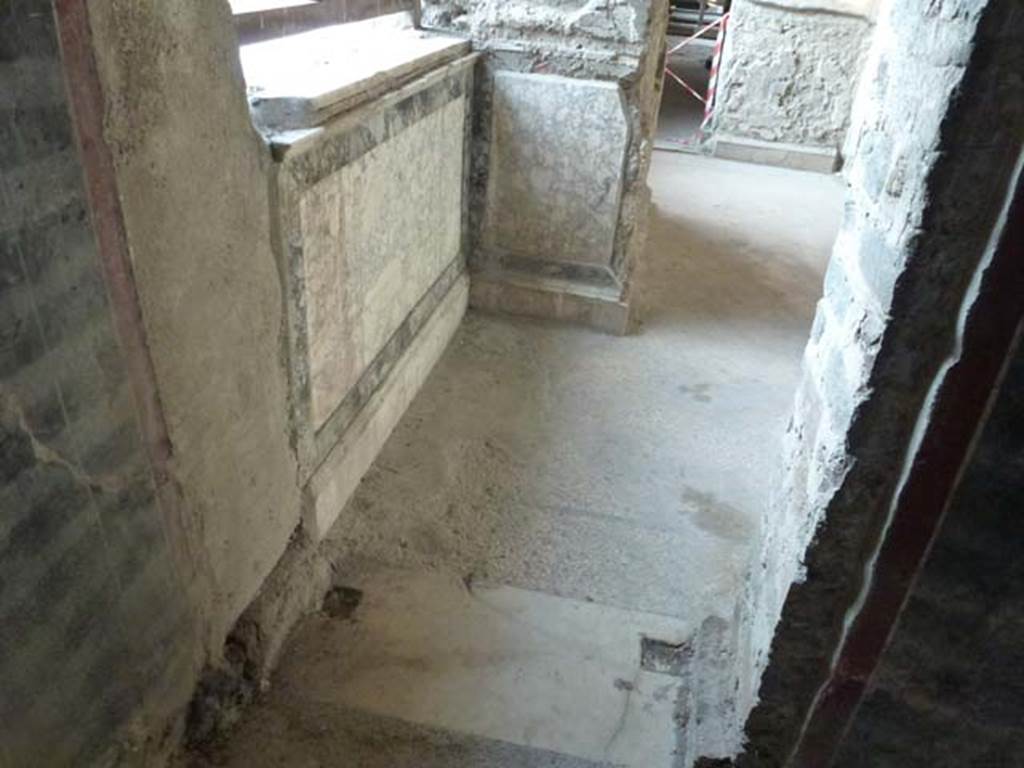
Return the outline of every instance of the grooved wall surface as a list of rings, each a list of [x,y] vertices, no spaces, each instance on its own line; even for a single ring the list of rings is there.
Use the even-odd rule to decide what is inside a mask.
[[[192,679],[191,622],[173,570],[134,409],[125,366],[114,331],[90,221],[64,87],[51,3],[44,0],[1,0],[0,20],[0,766],[81,766],[143,748],[133,736],[144,729],[154,700],[183,702]]]

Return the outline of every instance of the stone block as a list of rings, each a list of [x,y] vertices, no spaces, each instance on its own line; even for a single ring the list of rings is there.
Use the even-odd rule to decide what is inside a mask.
[[[256,124],[270,130],[302,129],[324,124],[329,119],[394,89],[397,85],[468,53],[470,46],[465,40],[426,33],[412,28],[412,16],[408,12],[332,26],[242,46],[239,52]]]
[[[519,276],[497,273],[480,273],[473,276],[469,303],[474,309],[544,319],[550,319],[582,325],[616,335],[625,335],[630,329],[630,306],[618,296],[617,292],[581,291],[579,286],[561,285],[546,285],[544,280],[527,280]]]
[[[853,256],[857,269],[864,284],[871,292],[881,308],[886,309],[891,303],[894,289],[903,267],[903,261],[896,249],[888,243],[883,233],[872,227],[866,225],[856,233],[858,238],[856,252]]]
[[[840,234],[832,257],[829,262],[824,279],[824,300],[829,313],[837,323],[842,323],[850,312],[854,310],[860,303],[849,277],[845,264],[846,245],[850,242],[844,234]]]
[[[483,237],[485,249],[534,259],[607,265],[611,262],[619,213],[629,129],[620,88],[614,83],[502,71],[494,75],[492,143]]]
[[[869,199],[873,202],[878,201],[888,179],[893,150],[891,137],[879,131],[868,131],[861,138],[858,145],[858,151],[855,162],[855,173]]]
[[[849,124],[857,77],[872,28],[868,14],[854,15],[811,11],[788,2],[767,4],[748,2],[735,4],[727,36],[723,70],[718,92],[715,123],[716,131],[769,141],[801,145],[840,146]]]
[[[783,167],[799,170],[830,174],[837,170],[839,163],[839,154],[837,148],[773,142],[726,134],[715,136],[714,156],[730,160]]]

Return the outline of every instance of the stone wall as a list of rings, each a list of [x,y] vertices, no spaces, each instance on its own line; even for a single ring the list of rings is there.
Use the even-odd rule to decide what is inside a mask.
[[[839,150],[847,132],[856,85],[873,28],[874,2],[855,0],[848,2],[779,2],[763,3],[759,0],[735,0],[726,40],[714,124],[716,135]]]
[[[49,0],[3,0],[0,4],[0,276],[0,766],[150,765],[159,760],[171,715],[186,705],[199,661],[194,618],[176,567],[135,409],[127,364],[116,334],[86,196],[82,167],[68,104],[52,8]]]
[[[873,687],[862,704],[835,765],[845,768],[891,768],[911,766],[1012,766],[1024,755],[1024,648],[1024,517],[1020,515],[1024,472],[1024,350],[1019,349],[942,528],[874,678]]]
[[[804,372],[788,434],[786,481],[764,524],[761,561],[754,564],[748,606],[753,680],[767,661],[759,692],[760,702],[748,721],[749,748],[742,764],[774,766],[784,762],[842,638],[846,616],[862,587],[869,559],[878,548],[903,466],[912,456],[913,437],[927,424],[929,391],[940,383],[959,350],[960,318],[970,305],[970,288],[1012,184],[1024,134],[1024,84],[1020,79],[1022,18],[1013,0],[898,1],[884,4],[853,115],[848,201],[805,357]]]
[[[659,101],[668,0],[553,1],[437,0],[423,3],[423,25],[469,36],[485,57],[479,71],[474,114],[474,143],[471,179],[470,260],[475,272],[472,302],[486,308],[584,321],[620,332],[626,328],[631,273],[646,241],[649,194],[646,182]]]

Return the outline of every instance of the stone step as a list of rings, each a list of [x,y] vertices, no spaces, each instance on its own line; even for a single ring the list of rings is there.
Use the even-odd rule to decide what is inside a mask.
[[[669,647],[687,649],[693,628],[680,619],[636,612],[511,587],[468,583],[454,573],[398,571],[388,569],[371,574],[350,585],[362,594],[357,606],[349,590],[332,608],[304,621],[286,651],[267,700],[232,739],[229,765],[277,765],[265,758],[283,748],[277,741],[298,742],[310,751],[310,766],[351,749],[395,753],[387,762],[351,762],[355,765],[422,766],[623,766],[629,768],[669,768],[677,764],[676,751],[687,698],[685,670],[660,668],[641,656],[645,636]],[[378,717],[368,734],[358,727],[361,715]],[[405,724],[404,736],[386,737],[395,720]],[[402,762],[418,748],[425,750],[414,762]],[[453,758],[455,753],[467,755],[463,763]]]
[[[417,724],[337,706],[320,708],[313,717],[272,717],[270,712],[260,711],[257,715],[262,726],[267,727],[259,750],[240,752],[233,749],[230,756],[215,753],[204,756],[195,755],[189,768],[203,768],[226,765],[250,768],[264,768],[268,766],[382,768],[615,768],[611,763],[600,763],[539,749]]]

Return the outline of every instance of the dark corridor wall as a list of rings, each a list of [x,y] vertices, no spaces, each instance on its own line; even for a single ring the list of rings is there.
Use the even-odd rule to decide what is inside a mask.
[[[178,589],[137,424],[123,357],[116,338],[86,203],[82,173],[68,108],[50,0],[0,0],[0,766],[83,766],[113,758],[140,765],[148,758],[136,735],[145,732],[152,703],[173,701],[182,694],[169,689],[192,682],[189,613]]]
[[[875,685],[862,704],[836,764],[842,768],[1016,768],[1024,765],[1024,348],[1019,348],[946,520],[877,673]]]

